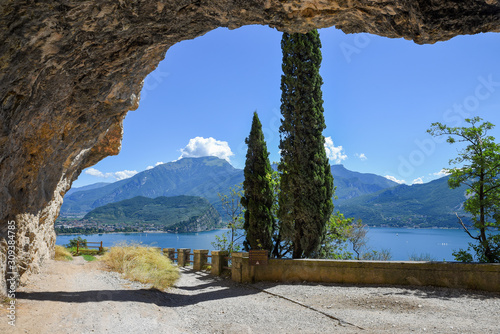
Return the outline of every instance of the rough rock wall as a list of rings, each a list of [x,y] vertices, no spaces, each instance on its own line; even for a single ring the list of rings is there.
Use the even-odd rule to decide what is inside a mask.
[[[335,26],[347,33],[366,32],[393,38],[405,38],[420,43],[433,43],[460,35],[500,30],[500,3],[496,0],[291,0],[103,0],[95,1],[73,0],[0,0],[0,277],[10,278],[7,257],[15,249],[15,263],[20,273],[35,272],[43,259],[51,255],[55,241],[53,226],[65,193],[82,170],[105,157],[119,152],[123,119],[127,111],[137,108],[143,79],[157,66],[170,46],[180,41],[194,38],[218,27],[236,28],[247,24],[262,24],[292,32],[306,32],[313,28]],[[15,246],[8,251],[8,224],[15,220]],[[0,291],[6,291],[5,280],[0,278]]]

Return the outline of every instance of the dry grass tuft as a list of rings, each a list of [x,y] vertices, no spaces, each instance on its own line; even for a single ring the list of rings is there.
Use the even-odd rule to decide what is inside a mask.
[[[100,260],[106,264],[113,270],[124,274],[127,279],[138,281],[142,283],[150,284],[155,288],[163,290],[170,287],[176,282],[179,276],[178,268],[174,266],[168,258],[162,254],[160,250],[154,248],[146,247],[136,244],[121,244],[110,249]]]
[[[55,255],[54,259],[58,261],[69,261],[73,260],[73,259],[70,252],[65,248],[59,245],[56,245],[55,248]]]

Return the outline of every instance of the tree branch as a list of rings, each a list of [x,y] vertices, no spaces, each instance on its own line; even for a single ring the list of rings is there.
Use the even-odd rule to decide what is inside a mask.
[[[467,234],[472,238],[476,240],[480,240],[480,237],[476,237],[471,234],[468,229],[463,222],[456,212],[455,213],[456,215],[459,220],[460,223]]]
[[[486,194],[495,189],[500,187],[500,184],[498,184],[488,189],[484,192]]]

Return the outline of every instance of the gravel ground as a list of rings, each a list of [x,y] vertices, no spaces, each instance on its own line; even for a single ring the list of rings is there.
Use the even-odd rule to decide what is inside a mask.
[[[122,279],[119,274],[106,271],[99,262],[86,262],[79,256],[72,262],[47,261],[39,275],[34,275],[25,286],[18,289],[15,328],[7,324],[6,305],[1,312],[0,333],[201,333],[273,333],[462,333],[500,334],[500,294],[436,288],[352,286],[308,283],[296,284],[259,283],[250,285],[244,285],[187,269],[181,269],[181,277],[176,286],[164,292],[153,289],[141,284]]]

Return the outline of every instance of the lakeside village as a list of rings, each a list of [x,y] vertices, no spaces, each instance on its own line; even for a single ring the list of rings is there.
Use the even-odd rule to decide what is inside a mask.
[[[91,220],[81,219],[62,218],[57,220],[54,227],[57,235],[72,234],[82,234],[87,235],[105,233],[113,233],[146,232],[151,233],[158,232],[176,233],[176,229],[168,229],[161,225],[152,223],[146,223],[142,222],[134,223],[121,222],[105,223]]]

